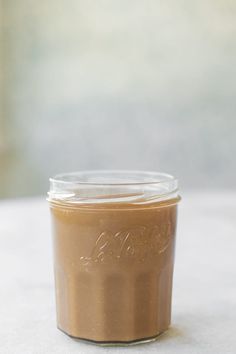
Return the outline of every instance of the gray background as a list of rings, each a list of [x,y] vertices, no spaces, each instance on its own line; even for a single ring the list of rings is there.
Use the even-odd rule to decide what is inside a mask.
[[[180,178],[182,189],[226,189],[235,187],[236,166],[235,162],[236,140],[235,98],[236,80],[236,2],[229,0],[167,1],[111,0],[62,0],[56,1],[0,0],[1,6],[0,78],[1,100],[0,133],[0,197],[11,197],[46,193],[48,186],[48,177],[58,172],[102,168],[120,168],[158,170],[171,173]]]

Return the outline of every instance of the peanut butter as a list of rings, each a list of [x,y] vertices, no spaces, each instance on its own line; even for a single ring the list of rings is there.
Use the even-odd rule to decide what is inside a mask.
[[[68,202],[50,201],[53,227],[55,280],[56,292],[57,318],[58,327],[70,336],[102,343],[124,343],[154,338],[167,329],[170,324],[171,316],[171,302],[177,207],[178,197],[167,200],[136,204],[131,202],[77,204]]]

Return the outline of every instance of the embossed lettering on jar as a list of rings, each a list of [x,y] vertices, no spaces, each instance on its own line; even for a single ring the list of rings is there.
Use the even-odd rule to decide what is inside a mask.
[[[179,199],[176,179],[169,175],[156,173],[115,171],[111,172],[96,172],[89,172],[60,175],[52,179],[49,195],[52,217],[53,230],[57,317],[58,327],[70,336],[102,343],[112,344],[140,342],[154,339],[170,326],[172,285],[177,207]]]

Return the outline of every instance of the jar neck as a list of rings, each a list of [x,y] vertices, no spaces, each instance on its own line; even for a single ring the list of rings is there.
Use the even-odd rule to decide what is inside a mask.
[[[84,205],[88,205],[95,204],[99,205],[114,204],[124,204],[143,205],[170,200],[176,200],[178,203],[178,181],[172,176],[161,173],[150,172],[116,171],[90,171],[86,172],[77,172],[69,174],[58,175],[50,179],[50,190],[48,194],[48,198],[49,202],[57,202],[65,204]]]

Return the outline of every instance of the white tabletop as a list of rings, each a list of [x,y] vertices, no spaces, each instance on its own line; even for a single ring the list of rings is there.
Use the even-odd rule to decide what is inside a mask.
[[[73,340],[61,332],[56,328],[50,228],[50,221],[47,203],[42,199],[31,199],[4,201],[0,202],[0,344],[0,354],[60,354],[133,353],[192,354],[202,353],[217,354],[236,354],[236,194],[228,193],[210,193],[200,194],[195,192],[184,196],[179,208],[179,221],[177,237],[176,262],[174,284],[172,326],[167,333],[161,336],[158,341],[148,344],[126,348],[103,348]]]

